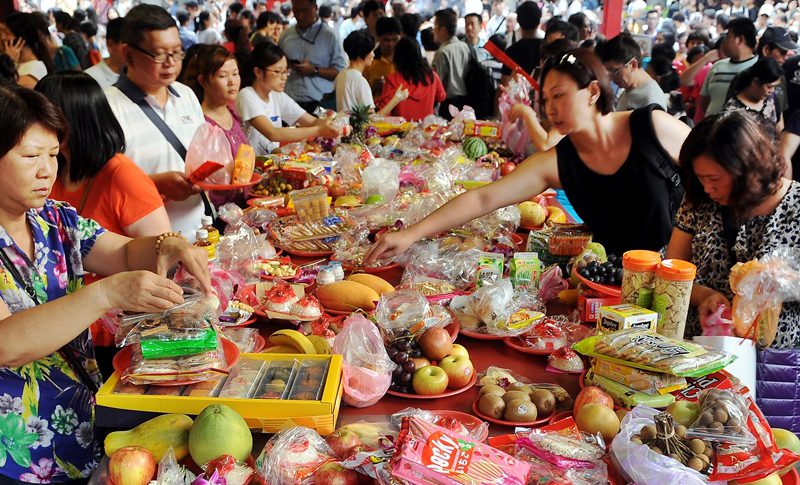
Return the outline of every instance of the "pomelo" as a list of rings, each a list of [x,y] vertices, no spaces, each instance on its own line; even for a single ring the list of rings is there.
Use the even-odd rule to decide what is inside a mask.
[[[229,454],[241,462],[245,462],[252,450],[252,435],[246,422],[236,411],[225,405],[215,404],[207,407],[196,417],[189,433],[189,451],[194,462],[201,467],[210,461],[222,455]]]

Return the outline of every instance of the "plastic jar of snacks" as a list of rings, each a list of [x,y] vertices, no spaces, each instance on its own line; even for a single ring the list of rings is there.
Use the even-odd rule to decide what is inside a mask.
[[[683,260],[670,259],[661,262],[658,266],[656,273],[653,310],[659,314],[658,327],[658,333],[672,338],[683,338],[690,301],[692,288],[696,273],[696,266]]]
[[[643,308],[652,309],[656,274],[656,270],[661,260],[659,253],[646,250],[633,250],[623,253],[623,273],[621,293],[621,303],[633,304]]]

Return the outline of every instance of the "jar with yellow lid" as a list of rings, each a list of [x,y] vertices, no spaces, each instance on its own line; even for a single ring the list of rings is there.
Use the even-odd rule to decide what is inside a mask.
[[[656,270],[661,260],[659,253],[646,250],[633,250],[623,253],[623,273],[621,293],[621,302],[631,304],[648,309],[652,309],[656,275]]]
[[[653,310],[659,314],[658,327],[658,333],[670,337],[683,339],[684,335],[686,320],[690,304],[692,287],[696,274],[696,266],[688,262],[675,259],[669,259],[661,262],[656,270],[656,274]]]

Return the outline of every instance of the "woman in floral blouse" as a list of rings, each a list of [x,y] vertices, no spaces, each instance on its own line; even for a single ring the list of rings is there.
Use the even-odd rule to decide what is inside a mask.
[[[104,230],[94,221],[80,217],[70,205],[47,199],[58,172],[56,156],[67,127],[61,112],[40,93],[18,87],[0,88],[0,178],[0,368],[0,483],[65,483],[88,478],[103,454],[94,433],[94,397],[91,389],[101,384],[87,327],[111,308],[139,312],[163,311],[182,301],[181,288],[163,276],[170,267],[181,261],[206,292],[211,291],[205,253],[177,235],[131,239]],[[83,288],[83,271],[110,276]]]

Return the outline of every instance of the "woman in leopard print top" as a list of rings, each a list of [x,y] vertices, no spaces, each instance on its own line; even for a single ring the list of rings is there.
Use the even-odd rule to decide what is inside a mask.
[[[778,248],[800,248],[800,184],[782,176],[785,164],[776,145],[751,118],[741,112],[729,112],[708,117],[692,131],[682,147],[680,161],[685,170],[686,197],[678,212],[667,256],[693,262],[697,267],[697,275],[691,297],[693,307],[687,323],[686,338],[701,334],[699,321],[722,305],[730,308],[733,295],[729,283],[730,269],[734,264],[760,258]],[[800,346],[800,303],[792,302],[784,305],[780,318],[777,338],[772,347],[791,348]]]

